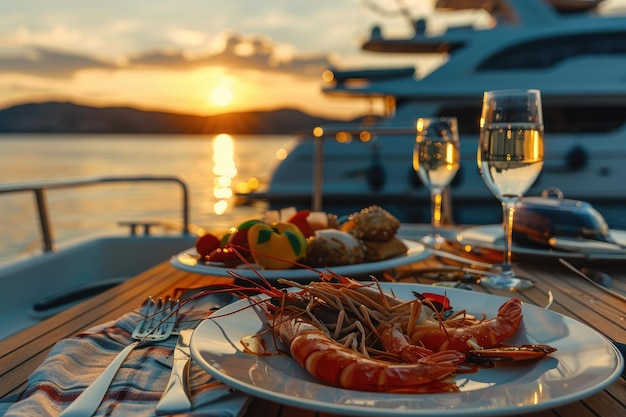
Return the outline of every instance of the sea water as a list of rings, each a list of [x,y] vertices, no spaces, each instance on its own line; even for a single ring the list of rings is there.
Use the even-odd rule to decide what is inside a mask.
[[[188,185],[190,204],[190,222],[194,231],[198,228],[224,232],[245,220],[262,216],[267,208],[262,204],[238,206],[236,192],[267,185],[275,167],[296,142],[292,136],[170,135],[0,135],[0,184],[67,178],[73,179],[106,176],[177,176]],[[46,193],[54,242],[59,247],[84,235],[104,231],[127,232],[117,223],[137,220],[160,221],[179,231],[182,220],[182,194],[179,187],[170,183],[115,183],[57,190],[51,190]],[[21,254],[39,251],[42,245],[35,202],[33,193],[0,194],[0,263]]]

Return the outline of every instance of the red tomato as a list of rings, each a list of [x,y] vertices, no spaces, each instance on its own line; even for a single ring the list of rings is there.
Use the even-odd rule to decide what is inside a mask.
[[[208,255],[216,249],[220,247],[220,240],[215,236],[209,233],[201,236],[197,239],[195,243],[195,247],[200,256],[204,258],[204,257]]]
[[[229,248],[217,248],[204,258],[205,261],[225,263],[228,264],[238,264],[242,263],[242,261],[234,250]]]
[[[231,233],[225,246],[230,245],[240,250],[243,256],[250,258],[250,254],[245,250],[243,250],[240,248],[249,249],[248,236],[248,231],[251,226],[255,224],[266,223],[260,220],[249,220],[242,223]]]
[[[310,210],[300,210],[288,219],[287,222],[290,223],[295,224],[300,230],[306,238],[310,237],[314,234],[314,230],[308,222],[307,218],[310,214]]]

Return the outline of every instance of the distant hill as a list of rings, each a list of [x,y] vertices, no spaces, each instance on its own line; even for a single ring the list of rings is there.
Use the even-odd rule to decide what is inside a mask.
[[[317,125],[339,121],[309,115],[295,109],[283,109],[272,111],[258,111],[236,112],[206,117],[163,112],[144,111],[127,107],[116,107],[98,108],[63,102],[49,102],[18,105],[0,110],[0,133],[130,133],[171,134],[175,133],[190,134],[215,134],[219,133],[238,134],[293,134],[299,131],[309,131]]]

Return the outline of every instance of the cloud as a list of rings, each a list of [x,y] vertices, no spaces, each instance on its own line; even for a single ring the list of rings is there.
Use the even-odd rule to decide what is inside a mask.
[[[182,51],[178,50],[170,50],[154,51],[148,52],[129,58],[125,66],[128,68],[138,67],[177,69],[189,69],[195,66],[187,59]]]
[[[332,64],[327,54],[303,55],[293,54],[289,57],[277,52],[277,46],[266,39],[260,38],[250,38],[237,35],[228,35],[223,50],[213,53],[188,55],[181,50],[171,50],[155,51],[131,57],[128,61],[128,67],[160,69],[192,69],[201,67],[222,66],[233,70],[238,69],[245,69],[271,72],[290,73],[294,75],[309,76],[319,76],[322,70]]]
[[[179,48],[173,48],[149,51],[128,57],[123,64],[75,52],[65,52],[44,47],[31,47],[18,53],[0,55],[0,73],[15,73],[54,78],[66,78],[71,77],[81,70],[93,69],[110,70],[173,70],[182,71],[205,67],[225,67],[231,70],[251,70],[289,74],[308,77],[313,76],[318,77],[324,69],[332,64],[327,54],[299,55],[293,52],[286,54],[279,51],[279,46],[264,38],[232,34],[227,36],[223,49],[217,52],[189,53]]]
[[[26,74],[43,77],[62,78],[72,77],[77,71],[85,69],[107,69],[109,70],[117,68],[113,64],[84,55],[64,52],[38,47],[34,47],[24,51],[20,54],[6,55],[0,56],[0,72]]]

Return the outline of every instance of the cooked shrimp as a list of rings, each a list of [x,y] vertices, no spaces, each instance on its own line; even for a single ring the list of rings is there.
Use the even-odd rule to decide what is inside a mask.
[[[314,376],[327,383],[349,389],[369,391],[402,392],[424,392],[426,385],[438,382],[454,373],[457,369],[457,364],[462,361],[461,357],[445,352],[438,352],[420,359],[415,363],[394,363],[369,357],[336,342],[327,333],[303,318],[286,318],[277,315],[274,328],[283,342],[289,346],[289,350],[294,360]],[[445,390],[456,390],[454,384],[449,384]]]
[[[489,348],[497,346],[513,335],[517,330],[522,319],[522,302],[517,299],[509,299],[499,309],[496,317],[488,319],[479,320],[460,317],[443,320],[426,319],[409,329],[409,336],[413,344],[423,346],[434,351],[453,349],[463,353],[476,348]]]

